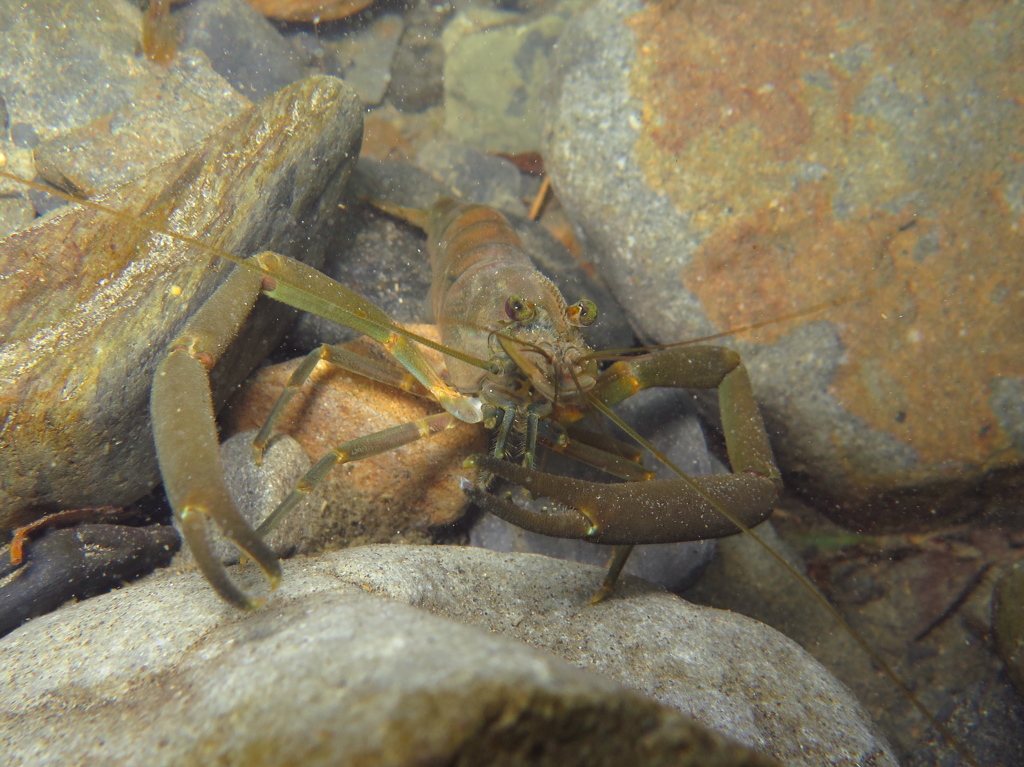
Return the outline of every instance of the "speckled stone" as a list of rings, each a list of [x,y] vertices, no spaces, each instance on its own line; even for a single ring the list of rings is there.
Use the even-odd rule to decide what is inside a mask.
[[[611,596],[595,606],[587,604],[603,574],[600,569],[531,554],[497,554],[480,550],[436,546],[427,549],[412,547],[350,549],[332,565],[337,576],[375,593],[548,650],[578,666],[600,672],[650,696],[739,741],[765,751],[789,766],[896,765],[889,748],[846,688],[794,642],[775,631],[740,614],[695,606],[644,582],[624,576]]]
[[[373,19],[364,29],[359,30],[337,42],[326,40],[325,45],[332,49],[340,63],[343,77],[365,105],[375,106],[381,103],[391,80],[391,63],[404,28],[402,18],[396,14],[385,13]]]
[[[649,4],[603,0],[573,21],[559,42],[552,104],[546,122],[544,157],[560,196],[600,250],[599,264],[642,334],[662,343],[768,323],[731,340],[744,355],[787,479],[832,506],[843,520],[860,525],[906,525],[971,511],[980,482],[987,493],[1014,496],[1024,454],[1024,303],[1024,271],[1006,266],[1024,249],[1024,162],[1022,158],[1024,12],[1019,4],[896,3],[722,3]]]
[[[391,64],[391,79],[387,95],[391,104],[403,112],[420,112],[442,104],[444,89],[443,78],[444,52],[438,35],[451,11],[451,6],[433,6],[427,3],[414,5],[405,16],[406,25]]]
[[[445,129],[450,136],[474,148],[507,152],[537,151],[541,130],[540,117],[545,83],[550,67],[551,50],[572,12],[580,6],[579,2],[564,2],[557,5],[554,11],[535,18],[525,17],[509,13],[474,24],[473,19],[482,13],[471,9],[452,20],[451,29],[465,29],[464,33],[456,34],[446,30],[445,40],[447,49],[444,72],[446,120]]]
[[[249,525],[255,529],[296,487],[300,479],[311,467],[311,461],[299,443],[287,434],[276,434],[263,453],[261,464],[256,463],[253,448],[256,429],[235,434],[221,442],[220,451],[224,479],[236,508]],[[312,492],[286,516],[263,539],[279,558],[320,550],[330,539],[334,524],[323,514],[326,504],[320,491]],[[207,524],[208,540],[217,557],[226,564],[237,564],[240,559],[241,552],[220,530],[216,524]],[[193,566],[194,558],[187,545],[178,553],[177,566]]]
[[[167,67],[153,66],[137,54],[141,23],[139,11],[121,0],[102,0],[89,4],[44,0],[19,9],[0,8],[0,32],[6,44],[0,48],[0,82],[8,126],[14,142],[33,149],[36,169],[26,177],[38,175],[60,188],[87,196],[132,180],[162,162],[178,157],[250,106],[249,101],[237,93],[212,68],[208,59],[200,51],[181,52]],[[43,197],[40,212],[54,205],[52,197]]]
[[[214,69],[242,94],[253,101],[259,101],[306,75],[297,51],[281,36],[276,28],[259,14],[250,4],[241,0],[198,0],[187,5],[176,16],[182,28],[182,49],[197,48],[208,57]]]
[[[41,0],[27,5],[4,4],[0,9],[0,30],[5,44],[0,47],[0,74],[4,80],[3,95],[11,127],[18,126],[21,134],[31,129],[39,142],[102,118],[123,105],[155,81],[156,77],[145,60],[135,55],[141,21],[140,11],[129,3],[100,0],[89,5],[56,0]]]
[[[0,239],[29,224],[36,215],[27,190],[19,184],[0,178]],[[0,150],[4,157],[5,162],[2,169],[21,178],[34,177],[36,173],[34,158],[32,150],[22,148],[0,135]],[[4,132],[0,125],[0,134]]]
[[[178,534],[168,526],[131,527],[117,524],[86,524],[63,529],[50,529],[25,543],[22,562],[18,565],[10,565],[10,547],[0,548],[0,636],[5,635],[26,621],[49,612],[70,600],[83,600],[119,587],[159,567],[166,566],[180,546]]]

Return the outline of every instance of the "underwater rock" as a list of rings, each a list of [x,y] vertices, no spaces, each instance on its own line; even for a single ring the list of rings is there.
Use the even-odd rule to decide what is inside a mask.
[[[545,162],[561,199],[600,253],[595,258],[642,336],[663,344],[760,324],[730,341],[744,356],[787,482],[809,493],[849,525],[907,527],[971,512],[980,500],[976,491],[1018,499],[1024,428],[1024,271],[1006,268],[1006,258],[1024,249],[1024,163],[1020,152],[1024,75],[1019,67],[1024,11],[1019,4],[973,5],[893,2],[802,6],[779,2],[654,4],[600,0],[570,23],[556,48],[555,79],[543,144]]]
[[[366,106],[377,106],[382,102],[391,81],[391,64],[404,28],[404,22],[401,16],[391,13],[384,13],[370,21],[365,28],[353,30],[351,34],[338,41],[324,40],[323,44],[332,52],[339,68],[339,73]]]
[[[429,529],[454,522],[465,512],[469,502],[459,485],[459,477],[472,475],[461,467],[465,457],[488,450],[488,435],[478,424],[463,425],[367,459],[336,466],[325,479],[318,493],[327,506],[302,528],[296,527],[290,544],[300,552],[379,542],[430,542]],[[287,407],[276,429],[294,438],[314,463],[343,443],[441,411],[429,400],[369,380],[322,362]],[[246,383],[223,414],[224,434],[260,428],[300,359],[261,368]],[[371,358],[395,365],[378,344],[364,338],[345,344],[345,348]],[[433,326],[412,326],[408,329],[437,340]],[[424,347],[424,355],[440,368],[444,364],[440,354]]]
[[[288,434],[275,434],[263,453],[261,464],[256,463],[253,448],[253,441],[257,433],[256,429],[237,433],[220,444],[220,455],[224,470],[224,479],[236,507],[251,527],[256,528],[296,487],[300,479],[311,467],[311,461],[299,443]],[[263,538],[278,558],[316,551],[322,541],[325,503],[321,491],[314,491]],[[208,532],[211,544],[219,558],[227,564],[237,564],[240,550],[224,536],[216,525],[208,525]],[[186,546],[179,555],[177,565],[183,567],[192,566],[194,559]]]
[[[29,190],[5,179],[0,179],[0,239],[30,224],[36,214]],[[34,150],[16,146],[14,142],[7,140],[3,135],[7,130],[7,124],[0,119],[0,151],[4,159],[4,169],[20,177],[31,177],[36,176]],[[0,118],[5,117],[4,113],[0,109]]]
[[[494,763],[494,751],[476,751],[496,739],[529,763],[634,764],[718,764],[705,753],[685,762],[675,749],[693,729],[667,710],[674,707],[796,765],[895,764],[852,698],[794,643],[743,617],[691,605],[627,576],[611,599],[592,608],[585,605],[600,570],[530,555],[499,554],[457,547],[372,546],[286,561],[284,586],[260,610],[242,614],[221,603],[197,573],[165,570],[118,592],[64,608],[1,640],[4,684],[0,684],[0,729],[11,765],[67,758],[157,764],[222,760],[231,764],[259,752],[265,765],[312,758],[314,752],[333,764],[364,756],[375,764],[405,764],[424,755],[483,754],[467,763]],[[598,674],[592,675],[494,633],[525,640]],[[734,751],[721,764],[762,764]],[[703,735],[697,739],[721,751],[723,741]],[[245,581],[260,577],[250,568],[233,574]],[[630,749],[649,748],[652,756],[637,760]],[[553,750],[562,739],[574,744],[571,751]],[[437,616],[478,627],[458,626]]]
[[[149,405],[153,371],[169,343],[232,267],[215,254],[115,220],[105,211],[69,206],[29,229],[11,236],[0,245],[0,276],[7,286],[0,300],[0,375],[6,380],[0,398],[5,427],[0,434],[0,533],[31,520],[41,509],[123,506],[142,496],[158,481]],[[247,256],[267,248],[320,264],[325,240],[357,149],[361,130],[361,110],[354,95],[337,78],[319,77],[301,81],[259,105],[195,150],[96,200],[123,212],[129,218],[152,215],[159,224],[221,250]],[[273,301],[264,301],[213,371],[214,403],[220,406],[233,386],[280,340],[294,311]]]
[[[769,753],[788,765],[832,765],[895,764],[886,746],[849,692],[796,644],[771,629],[737,614],[693,606],[644,582],[624,576],[610,597],[594,607],[587,604],[604,575],[599,568],[528,554],[498,554],[472,548],[366,547],[347,551],[333,561],[337,576],[375,593],[420,607],[436,614],[510,636],[551,651],[578,666],[596,670],[675,708],[716,730]]]
[[[1024,764],[1024,701],[1012,685],[991,641],[992,578],[985,577],[993,563],[1020,556],[1013,538],[1003,530],[973,524],[942,535],[903,534],[880,537],[857,536],[819,519],[810,530],[794,536],[794,527],[807,512],[791,502],[777,521],[760,526],[757,534],[800,571],[805,560],[812,579],[853,629],[872,647],[979,764]],[[878,671],[850,633],[838,629],[835,617],[759,544],[747,535],[718,540],[718,554],[697,585],[681,594],[685,599],[720,609],[733,610],[772,626],[804,647],[850,687],[891,742],[904,767],[932,767],[950,759],[949,743],[917,713],[909,699]],[[798,545],[806,560],[796,558],[774,532],[773,525],[783,530],[786,540]],[[1019,611],[1019,602],[1007,596],[1007,618]],[[1001,630],[996,617],[995,635]]]
[[[406,25],[391,63],[391,77],[387,95],[389,102],[401,112],[418,113],[442,104],[444,99],[444,54],[439,35],[451,11],[451,6],[433,6],[425,3],[415,5],[405,16]]]
[[[73,528],[48,530],[38,538],[25,543],[23,563],[14,567],[5,560],[0,566],[0,636],[5,635],[30,619],[50,612],[69,600],[82,600],[107,592],[169,563],[180,545],[180,539],[171,527],[160,525],[142,527],[108,524],[85,524]]]
[[[168,765],[188,763],[256,765],[317,764],[347,765],[500,764],[521,765],[712,764],[761,767],[777,764],[707,731],[668,708],[605,679],[581,671],[545,653],[349,588],[339,593],[321,588],[242,617],[220,605],[196,611],[193,605],[207,595],[167,579],[148,595],[163,606],[146,610],[137,601],[89,602],[97,610],[77,616],[82,622],[51,625],[50,630],[76,645],[75,662],[69,665],[67,647],[39,634],[12,638],[4,648],[4,675],[18,671],[17,683],[4,684],[1,724],[7,764],[137,763]],[[52,722],[54,701],[102,697],[103,706],[74,705]],[[169,604],[184,602],[193,622],[167,624]]]
[[[536,194],[538,185],[535,179],[523,175],[513,164],[503,157],[478,150],[457,142],[436,139],[427,143],[416,155],[416,164],[449,186],[454,196],[498,208],[505,214],[524,216],[528,211],[523,202]]]
[[[94,121],[42,142],[35,151],[36,166],[40,176],[55,185],[88,197],[140,177],[162,163],[180,156],[250,108],[250,102],[230,88],[225,80],[213,70],[205,57],[194,51],[177,56],[160,77],[153,76],[129,102],[119,106],[103,119]]]
[[[141,176],[156,165],[181,155],[249,107],[249,101],[237,93],[212,69],[208,60],[196,50],[178,56],[165,68],[152,66],[136,55],[142,16],[123,0],[99,0],[89,5],[43,0],[10,13],[0,8],[0,28],[5,44],[0,51],[0,81],[4,82],[3,97],[12,136],[29,133],[38,175],[62,189],[88,196]],[[40,212],[65,203],[53,197],[39,196]]]
[[[474,148],[512,153],[537,150],[540,144],[541,116],[545,83],[550,71],[551,50],[572,13],[581,6],[576,2],[558,3],[553,11],[533,18],[515,13],[498,13],[473,9],[460,12],[445,31],[444,40],[447,51],[444,66],[445,108],[445,128],[448,135]]]
[[[138,96],[158,78],[145,59],[136,56],[142,15],[131,4],[118,0],[98,0],[90,4],[68,3],[64,0],[41,0],[28,4],[0,4],[0,33],[5,44],[0,47],[0,75],[4,81],[3,96],[11,127],[20,126],[19,131],[31,130],[39,140],[44,141],[105,117]]]
[[[238,91],[252,101],[259,101],[303,77],[305,72],[297,51],[274,27],[244,0],[194,0],[174,15],[182,30],[181,49],[195,48],[201,50],[209,59],[213,68]]]

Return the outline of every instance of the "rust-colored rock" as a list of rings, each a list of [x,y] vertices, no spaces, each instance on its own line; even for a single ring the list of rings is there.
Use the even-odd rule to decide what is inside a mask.
[[[466,456],[487,450],[487,433],[478,425],[467,424],[374,457],[336,467],[323,482],[322,496],[328,505],[323,515],[336,520],[322,548],[379,542],[424,542],[430,528],[455,522],[466,509],[467,500],[459,485],[459,476],[471,476],[461,465]],[[343,442],[441,411],[436,404],[321,363],[287,408],[278,428],[298,440],[314,463]],[[224,419],[226,435],[261,426],[299,360],[294,360],[258,370],[230,404]],[[346,348],[393,363],[380,346],[364,338],[345,344]],[[433,326],[412,326],[413,331],[437,340]],[[440,354],[424,348],[427,357],[440,366]]]
[[[990,55],[975,40],[991,12],[963,12],[949,3],[933,16],[931,3],[814,3],[797,7],[786,3],[700,4],[683,12],[652,5],[632,21],[644,41],[635,81],[650,109],[649,126],[641,140],[651,183],[694,212],[704,240],[678,278],[697,295],[710,319],[721,328],[742,327],[830,300],[863,293],[866,298],[831,308],[825,317],[836,329],[845,358],[827,390],[851,416],[910,449],[894,478],[855,458],[844,461],[849,483],[862,495],[889,486],[931,484],[939,473],[951,481],[992,468],[1017,465],[1024,457],[1024,444],[1016,444],[993,400],[999,378],[1024,378],[1024,272],[1004,268],[1009,253],[1024,254],[1018,191],[1012,189],[1021,166],[1006,149],[1020,140],[1023,48],[1017,44],[1015,64],[976,83],[959,79]],[[955,106],[947,113],[933,103],[961,104],[970,92],[1003,108],[971,116]],[[772,344],[794,328],[789,322],[760,330],[755,343]],[[681,166],[692,181],[703,175],[718,182],[694,191],[676,172]],[[710,195],[728,197],[732,207],[711,204]],[[847,448],[833,441],[839,462]],[[947,132],[972,135],[969,143]]]
[[[1020,498],[1012,480],[1024,461],[1024,273],[1012,265],[1024,250],[1024,142],[1024,12],[1014,3],[812,2],[783,2],[599,3],[559,43],[565,80],[545,159],[558,189],[608,256],[601,265],[641,332],[662,344],[757,325],[731,342],[745,355],[782,464],[791,479],[855,524],[912,524],[970,510],[980,495],[997,492]],[[586,92],[578,77],[601,66],[586,46],[607,37],[606,58],[629,61],[619,83]],[[619,189],[640,190],[626,201]],[[594,113],[592,126],[578,118]]]

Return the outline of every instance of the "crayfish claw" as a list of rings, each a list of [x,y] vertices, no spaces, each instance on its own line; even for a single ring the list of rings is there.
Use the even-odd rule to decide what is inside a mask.
[[[554,537],[575,539],[586,538],[593,526],[591,520],[574,508],[566,508],[563,513],[551,514],[539,512],[520,506],[511,499],[511,493],[499,496],[487,491],[477,483],[466,481],[462,483],[462,488],[469,498],[482,509],[510,523],[529,531]],[[508,464],[504,461],[480,456],[476,465],[482,467],[486,463]]]
[[[224,600],[241,609],[257,609],[265,602],[265,598],[252,597],[240,588],[231,578],[225,566],[211,545],[208,528],[209,518],[204,511],[193,508],[185,508],[176,517],[178,527],[203,575]],[[282,578],[280,562],[261,539],[249,530],[250,535],[234,535],[238,531],[229,529],[224,532],[245,556],[250,557],[260,568],[271,590],[277,588]]]
[[[604,544],[623,545],[679,542],[734,535],[742,529],[731,520],[736,519],[748,528],[760,523],[771,513],[778,490],[773,479],[745,472],[740,474],[607,484],[560,477],[480,455],[475,461],[477,467],[525,488],[536,495],[550,498],[579,513],[578,520],[587,522],[569,532],[548,520],[559,520],[561,516],[538,515],[497,498],[484,507],[507,520],[530,530],[557,537],[577,537]]]

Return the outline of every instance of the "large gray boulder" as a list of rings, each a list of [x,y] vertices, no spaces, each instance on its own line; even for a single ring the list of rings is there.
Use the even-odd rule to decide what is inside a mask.
[[[527,763],[532,764],[689,764],[682,756],[690,748],[706,764],[763,764],[718,736],[690,724],[690,718],[791,764],[821,765],[896,764],[849,693],[794,643],[761,624],[731,613],[693,606],[639,579],[625,578],[611,600],[589,608],[587,602],[601,577],[598,569],[539,556],[450,547],[370,546],[285,561],[285,582],[261,610],[243,614],[219,601],[197,572],[163,570],[129,587],[37,618],[0,641],[0,731],[8,764],[138,763],[319,764]],[[235,575],[258,586],[259,576],[252,567]]]

